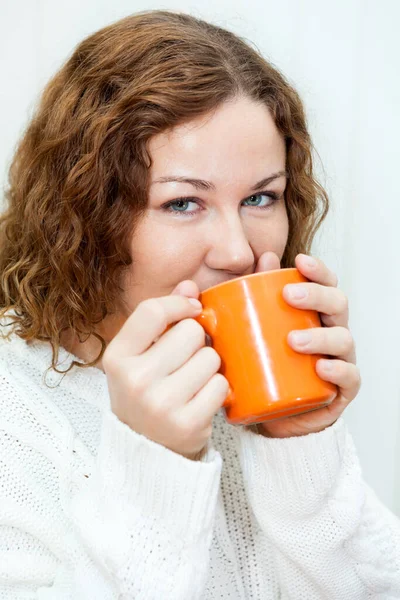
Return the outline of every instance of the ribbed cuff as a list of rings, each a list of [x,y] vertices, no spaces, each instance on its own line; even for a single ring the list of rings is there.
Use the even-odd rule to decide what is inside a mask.
[[[160,519],[165,526],[181,535],[196,536],[209,531],[213,524],[222,468],[222,459],[220,454],[209,444],[205,455],[198,461],[190,460],[135,432],[127,425],[121,422],[112,411],[107,410],[103,417],[101,440],[97,462],[99,472],[100,495],[106,498],[119,498],[125,508],[131,504],[144,515]]]
[[[316,502],[327,494],[337,479],[346,447],[347,428],[341,416],[333,425],[320,432],[297,437],[283,438],[269,438],[240,427],[239,442],[239,455],[248,491],[253,501],[277,506],[286,511],[292,503],[298,510],[302,504],[305,509],[312,509]]]

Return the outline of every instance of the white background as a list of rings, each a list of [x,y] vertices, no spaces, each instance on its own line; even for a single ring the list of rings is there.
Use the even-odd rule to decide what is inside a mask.
[[[363,385],[359,396],[344,413],[355,440],[366,480],[390,508],[400,516],[400,354],[398,349],[400,296],[400,195],[397,181],[400,131],[400,38],[400,0],[274,0],[202,0],[201,9],[188,2],[149,2],[110,0],[0,0],[0,185],[4,185],[14,146],[45,83],[71,53],[81,39],[108,23],[140,10],[164,8],[189,12],[230,29],[254,43],[297,87],[305,103],[310,128],[319,157],[318,172],[331,197],[332,210],[315,243],[313,253],[321,257],[339,276],[339,284],[349,297],[351,329],[356,340]]]

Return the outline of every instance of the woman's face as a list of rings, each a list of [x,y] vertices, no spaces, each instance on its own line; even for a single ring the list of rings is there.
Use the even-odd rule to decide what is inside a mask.
[[[133,262],[124,282],[124,311],[127,317],[141,301],[147,298],[167,295],[183,280],[193,280],[201,291],[234,277],[254,272],[259,257],[266,251],[272,251],[282,258],[288,237],[288,220],[284,197],[286,183],[285,170],[285,144],[266,106],[242,98],[225,104],[212,114],[153,137],[148,145],[153,162],[150,173],[148,209],[134,231],[131,243]],[[185,178],[193,181],[164,181]],[[267,178],[273,178],[270,182],[258,183]]]

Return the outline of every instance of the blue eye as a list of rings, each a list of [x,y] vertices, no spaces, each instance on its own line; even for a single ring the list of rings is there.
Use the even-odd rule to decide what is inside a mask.
[[[176,215],[179,214],[190,217],[195,215],[203,210],[199,202],[196,198],[184,197],[169,202],[162,206],[163,211]],[[269,209],[281,198],[274,192],[260,192],[259,194],[253,195],[243,201],[242,205],[262,209]],[[190,205],[193,205],[193,208],[189,209]]]
[[[170,203],[168,207],[174,212],[190,212],[192,211],[187,211],[189,204],[196,204],[196,203],[189,200],[181,199]]]
[[[169,202],[162,207],[165,211],[175,215],[180,214],[187,216],[192,216],[196,214],[201,211],[199,204],[195,199],[189,198],[179,198],[175,200],[170,202]],[[195,206],[188,211],[189,205]]]
[[[248,199],[244,201],[244,205],[247,206],[265,208],[273,204],[277,199],[276,194],[272,193],[265,194],[263,193],[250,196]],[[261,200],[262,198],[269,199],[269,203],[266,203]]]

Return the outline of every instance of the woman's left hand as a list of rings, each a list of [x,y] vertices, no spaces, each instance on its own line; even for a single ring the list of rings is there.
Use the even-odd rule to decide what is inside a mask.
[[[321,431],[334,423],[358,393],[361,385],[360,372],[356,365],[355,344],[348,327],[349,314],[347,296],[337,287],[338,281],[337,277],[321,260],[313,258],[314,265],[308,262],[312,257],[300,253],[295,260],[296,268],[310,281],[295,285],[290,283],[284,287],[283,294],[284,298],[290,305],[302,309],[311,309],[319,312],[323,326],[300,331],[306,339],[297,339],[293,330],[288,337],[288,343],[297,352],[308,354],[325,354],[333,358],[319,359],[316,364],[316,372],[321,379],[334,383],[338,386],[338,394],[330,405],[316,410],[274,421],[266,421],[257,425],[257,432],[267,437],[283,437],[299,436]],[[261,256],[256,271],[262,271],[279,267],[279,257],[269,252]],[[295,289],[303,291],[306,295],[298,299],[290,293]]]

